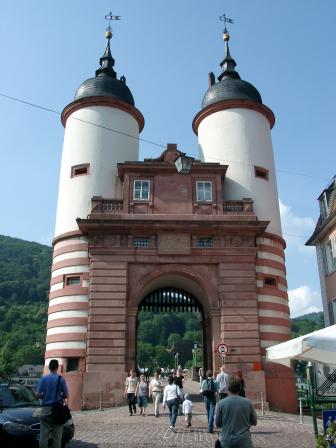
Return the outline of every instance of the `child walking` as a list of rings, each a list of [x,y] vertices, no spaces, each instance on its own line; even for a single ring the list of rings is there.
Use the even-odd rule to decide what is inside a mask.
[[[186,426],[189,427],[191,426],[192,412],[193,403],[192,402],[190,399],[188,394],[185,394],[184,399],[182,406],[182,412],[183,412],[185,416]]]

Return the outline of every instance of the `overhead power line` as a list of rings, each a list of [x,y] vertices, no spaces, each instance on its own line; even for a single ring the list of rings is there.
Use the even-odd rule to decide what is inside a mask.
[[[162,148],[166,148],[166,145],[162,144],[136,136],[111,128],[79,118],[72,116],[68,118],[71,119],[76,120],[87,124],[101,128],[111,132],[117,133],[148,144]],[[46,107],[11,96],[0,92],[0,96],[13,101],[20,103],[61,116],[61,112],[50,108]],[[274,171],[289,174],[295,176],[306,177],[308,178],[326,181],[328,179],[315,176],[309,174],[296,172],[282,169],[277,169]],[[229,160],[216,158],[211,157],[212,160],[224,163],[241,164],[247,166],[254,166],[251,164],[240,161]]]

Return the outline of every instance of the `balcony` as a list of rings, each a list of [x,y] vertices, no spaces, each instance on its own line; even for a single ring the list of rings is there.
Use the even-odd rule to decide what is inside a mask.
[[[123,200],[121,199],[104,199],[101,197],[93,197],[92,200],[92,209],[91,213],[94,214],[99,213],[111,213],[109,214],[118,213],[123,213]]]
[[[216,204],[208,204],[210,207],[210,215],[218,208],[216,215],[254,215],[253,204],[253,200],[249,198],[245,198],[240,201],[224,201],[216,206]],[[100,214],[123,214],[121,213],[133,214],[131,210],[130,212],[127,205],[124,210],[124,203],[122,199],[106,199],[97,196],[92,198],[92,208],[91,215]],[[194,206],[194,214],[199,214],[199,212]],[[150,214],[155,214],[155,209],[154,211]]]
[[[253,208],[253,200],[249,198],[245,198],[241,201],[223,201],[223,215],[242,214],[252,214],[254,213]]]

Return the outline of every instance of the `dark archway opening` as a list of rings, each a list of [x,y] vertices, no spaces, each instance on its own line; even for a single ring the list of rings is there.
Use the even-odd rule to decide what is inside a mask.
[[[152,371],[158,368],[173,369],[179,366],[190,371],[197,371],[200,366],[207,366],[210,360],[206,349],[209,345],[207,338],[207,327],[203,307],[194,295],[182,289],[165,287],[155,290],[146,295],[138,306],[137,334],[137,366],[141,368],[148,368]]]

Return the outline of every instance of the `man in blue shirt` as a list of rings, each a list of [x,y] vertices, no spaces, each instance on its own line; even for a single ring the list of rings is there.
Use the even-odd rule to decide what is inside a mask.
[[[59,425],[54,422],[51,415],[52,409],[52,405],[63,400],[67,403],[68,397],[68,391],[66,383],[63,377],[60,377],[57,373],[59,365],[58,360],[52,359],[49,363],[49,367],[50,373],[42,377],[37,385],[36,396],[41,399],[42,409],[41,407],[40,424],[40,448],[47,448],[49,438],[51,438],[53,442],[53,448],[61,448],[62,431],[63,425]]]
[[[218,389],[218,386],[216,382],[213,378],[213,373],[210,369],[206,373],[206,377],[203,381],[201,385],[201,393],[203,396],[205,407],[207,412],[208,428],[208,433],[213,433],[214,416],[215,412],[216,402],[216,397]]]

